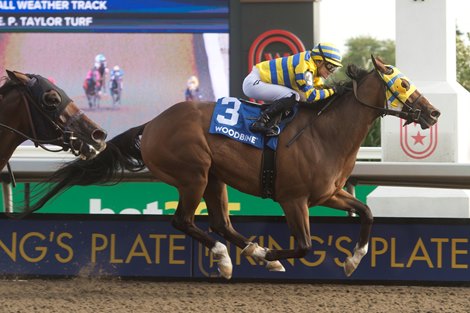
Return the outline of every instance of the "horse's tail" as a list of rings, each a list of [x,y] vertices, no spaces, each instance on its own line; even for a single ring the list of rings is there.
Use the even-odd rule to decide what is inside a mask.
[[[77,159],[66,164],[56,171],[45,181],[39,184],[33,189],[32,204],[29,208],[24,208],[20,210],[22,213],[14,213],[12,217],[21,218],[39,209],[52,198],[73,186],[104,185],[117,183],[122,180],[125,171],[137,172],[144,169],[145,165],[142,159],[140,148],[140,138],[146,123],[123,132],[107,142],[107,148],[94,158],[90,160]]]

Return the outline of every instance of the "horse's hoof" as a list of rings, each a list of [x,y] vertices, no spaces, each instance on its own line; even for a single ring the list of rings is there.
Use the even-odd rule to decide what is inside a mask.
[[[232,264],[231,259],[228,253],[227,249],[225,245],[217,241],[213,248],[212,246],[211,252],[218,258],[219,258],[218,263],[218,270],[221,276],[229,280],[232,276],[233,267]]]
[[[345,261],[344,264],[344,271],[346,276],[349,277],[350,277],[355,270],[356,270],[357,266],[352,260],[352,259],[348,257]]]
[[[231,279],[233,270],[232,264],[227,262],[223,262],[219,261],[218,266],[218,270],[221,276],[226,279],[228,280]]]
[[[278,272],[284,272],[286,271],[283,265],[277,260],[275,261],[266,261],[266,267],[269,271]]]

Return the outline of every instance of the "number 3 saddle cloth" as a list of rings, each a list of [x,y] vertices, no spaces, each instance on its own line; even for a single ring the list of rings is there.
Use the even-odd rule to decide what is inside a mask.
[[[251,145],[262,150],[266,146],[275,151],[278,143],[278,137],[267,137],[260,133],[255,133],[250,130],[250,126],[257,118],[260,114],[262,109],[261,105],[255,104],[245,100],[232,97],[219,98],[215,105],[209,131],[212,134],[218,134],[226,136],[240,142]],[[290,117],[284,120],[281,120],[279,127],[281,131],[285,128],[287,124],[292,118]],[[293,109],[292,116],[296,113],[297,108]]]

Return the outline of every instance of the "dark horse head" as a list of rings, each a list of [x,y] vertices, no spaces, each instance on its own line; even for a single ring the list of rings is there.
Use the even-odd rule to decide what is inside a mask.
[[[22,142],[29,139],[39,146],[49,150],[45,145],[49,144],[59,146],[66,151],[70,150],[74,155],[79,156],[83,159],[90,159],[106,148],[106,132],[84,114],[68,96],[64,91],[45,78],[39,75],[25,74],[17,72],[7,71],[8,79],[0,89],[0,130],[5,129],[10,131],[2,136],[3,147],[2,156],[7,159],[18,145]]]

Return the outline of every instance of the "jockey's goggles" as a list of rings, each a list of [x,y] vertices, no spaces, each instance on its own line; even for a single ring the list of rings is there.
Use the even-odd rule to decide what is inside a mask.
[[[328,72],[333,73],[338,69],[338,67],[326,61],[325,62],[325,66],[328,71]]]
[[[323,60],[325,66],[329,73],[334,73],[338,67],[338,66],[335,65],[329,62],[328,61],[323,52],[321,45],[318,45],[318,48],[321,56]]]

